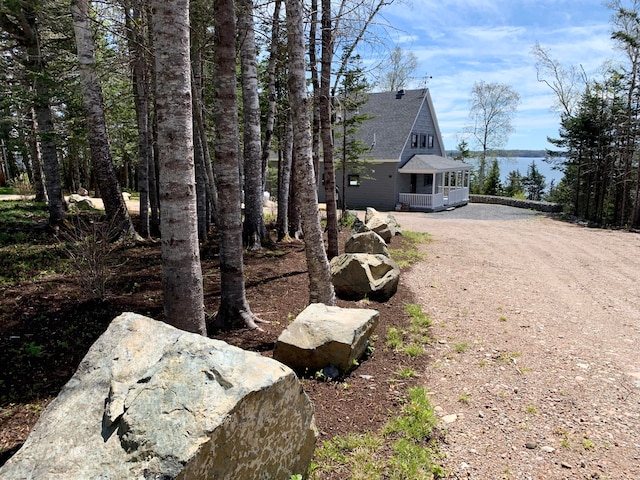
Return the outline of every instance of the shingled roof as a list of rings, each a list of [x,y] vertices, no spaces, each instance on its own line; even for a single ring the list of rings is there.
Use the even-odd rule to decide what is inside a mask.
[[[370,151],[366,154],[367,158],[377,161],[399,161],[399,157],[410,137],[414,124],[423,105],[426,101],[435,124],[438,125],[428,89],[419,89],[417,90],[406,90],[398,92],[369,93],[368,101],[360,107],[360,113],[369,114],[372,118],[363,122],[358,133],[358,137],[364,144],[372,147]],[[439,130],[436,128],[436,133],[439,145],[443,145]]]

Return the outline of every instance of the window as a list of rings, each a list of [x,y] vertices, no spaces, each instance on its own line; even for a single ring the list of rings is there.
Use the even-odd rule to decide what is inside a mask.
[[[355,174],[351,174],[349,175],[348,176],[348,185],[351,186],[359,186],[360,184],[360,182],[359,175]]]
[[[420,137],[420,148],[426,148],[427,142],[427,137],[425,134],[421,134]]]
[[[429,135],[428,138],[428,148],[433,148],[434,146],[434,137],[433,135]]]
[[[417,148],[418,146],[418,134],[415,134],[415,133],[411,135],[411,148]]]

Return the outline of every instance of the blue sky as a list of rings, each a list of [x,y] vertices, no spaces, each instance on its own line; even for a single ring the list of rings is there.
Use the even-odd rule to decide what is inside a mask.
[[[381,12],[385,22],[395,28],[387,32],[394,44],[412,52],[418,57],[418,68],[409,88],[418,88],[424,85],[424,78],[429,76],[428,84],[446,147],[450,150],[455,148],[465,126],[469,124],[469,96],[474,83],[479,81],[504,83],[509,85],[520,94],[521,102],[515,121],[515,129],[506,147],[510,149],[543,149],[550,146],[546,140],[547,136],[557,137],[559,123],[558,115],[550,110],[555,100],[548,87],[536,79],[535,60],[530,51],[537,41],[565,66],[580,65],[589,76],[596,77],[604,62],[619,56],[610,39],[610,20],[612,12],[599,0],[415,0],[388,6]]]

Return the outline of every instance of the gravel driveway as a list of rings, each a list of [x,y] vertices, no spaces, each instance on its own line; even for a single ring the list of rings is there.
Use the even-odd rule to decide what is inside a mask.
[[[427,259],[402,278],[434,321],[434,342],[432,365],[421,375],[448,432],[444,463],[450,470],[450,479],[640,479],[640,235],[619,231],[590,229],[550,219],[540,213],[496,205],[472,204],[452,211],[432,214],[396,213],[403,230],[430,232],[434,241],[423,246]]]

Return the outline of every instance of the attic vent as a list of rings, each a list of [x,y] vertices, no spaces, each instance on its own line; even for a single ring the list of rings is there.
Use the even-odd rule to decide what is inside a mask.
[[[396,99],[400,99],[404,96],[405,92],[404,89],[401,89],[396,92]]]

